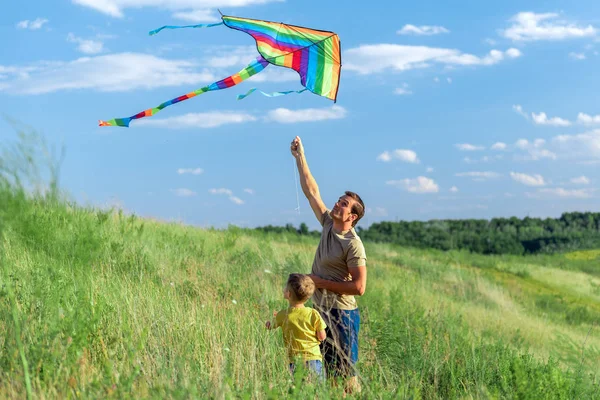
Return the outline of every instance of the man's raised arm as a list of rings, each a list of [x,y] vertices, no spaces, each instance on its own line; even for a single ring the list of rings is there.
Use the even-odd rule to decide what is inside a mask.
[[[317,184],[309,169],[305,156],[303,146],[300,137],[296,136],[292,142],[290,147],[292,155],[295,157],[297,166],[299,173],[301,185],[304,194],[308,200],[311,207],[316,217],[321,224],[321,218],[326,209],[326,207],[320,196],[319,189]]]

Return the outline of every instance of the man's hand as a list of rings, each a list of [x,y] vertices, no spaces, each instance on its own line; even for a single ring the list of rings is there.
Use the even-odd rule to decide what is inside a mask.
[[[291,141],[291,146],[290,148],[291,152],[295,159],[296,158],[301,157],[304,155],[304,151],[303,146],[301,140],[299,136],[296,136],[292,142]]]
[[[323,288],[323,281],[325,281],[325,280],[314,274],[309,274],[308,276],[312,279],[317,289],[322,288]]]

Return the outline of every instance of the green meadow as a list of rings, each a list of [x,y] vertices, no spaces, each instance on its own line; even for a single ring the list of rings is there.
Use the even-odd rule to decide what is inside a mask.
[[[5,169],[0,181],[0,398],[213,398],[217,399],[342,398],[342,386],[313,384],[288,376],[281,332],[264,329],[273,311],[287,306],[281,291],[290,272],[309,272],[318,238],[286,234],[277,235],[231,227],[225,230],[212,230],[136,217],[119,211],[78,206],[52,184],[38,191],[21,183]],[[359,374],[363,390],[346,398],[393,399],[489,399],[567,399],[600,398],[598,375],[600,363],[600,251],[534,256],[491,256],[417,249],[366,242],[368,275],[366,294],[359,298],[361,317]]]

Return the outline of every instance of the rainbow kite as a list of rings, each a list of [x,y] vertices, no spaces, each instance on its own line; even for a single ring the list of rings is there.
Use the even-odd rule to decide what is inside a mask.
[[[300,93],[308,90],[316,94],[336,101],[339,83],[341,64],[340,41],[338,35],[332,32],[311,29],[280,23],[228,16],[222,15],[222,23],[181,26],[164,26],[149,33],[153,35],[164,29],[195,28],[206,28],[221,25],[237,30],[245,32],[255,39],[260,56],[241,71],[231,76],[186,94],[165,102],[154,108],[149,109],[127,118],[119,118],[106,121],[99,121],[99,126],[121,126],[128,127],[132,120],[148,117],[171,105],[210,91],[232,87],[254,75],[260,72],[270,64],[293,69],[299,73],[304,90],[269,93],[260,92],[269,97],[285,95],[291,93]],[[246,94],[238,96],[238,100],[246,97],[257,89],[250,89]]]

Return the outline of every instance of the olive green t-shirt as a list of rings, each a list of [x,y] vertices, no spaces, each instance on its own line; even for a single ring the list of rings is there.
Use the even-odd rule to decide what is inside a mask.
[[[320,241],[315,256],[312,267],[312,273],[322,278],[333,281],[351,281],[352,277],[349,272],[350,267],[366,266],[366,253],[362,242],[354,228],[338,233],[333,230],[333,221],[330,214],[330,210],[326,210],[321,217],[321,224],[323,228]],[[312,297],[313,305],[323,313],[333,308],[345,310],[352,310],[357,308],[355,297],[351,295],[342,295],[322,289],[316,289]]]

